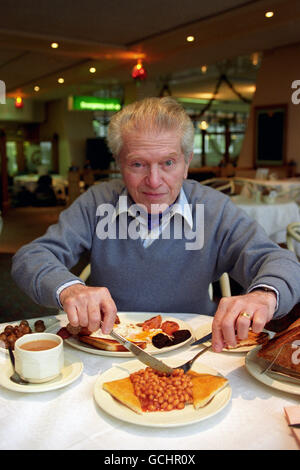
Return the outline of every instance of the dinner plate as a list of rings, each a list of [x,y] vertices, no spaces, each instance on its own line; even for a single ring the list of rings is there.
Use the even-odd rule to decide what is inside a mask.
[[[37,317],[39,318],[27,319],[23,319],[29,322],[28,323],[33,332],[35,332],[34,327],[34,323],[38,320],[43,320],[43,321],[45,325],[46,329],[50,327],[50,324],[57,323],[57,319],[48,319],[45,317]],[[9,322],[1,324],[1,328],[0,333],[3,333],[6,326],[10,325],[14,326],[18,326],[22,320],[16,320],[18,321]],[[0,347],[0,351],[4,352],[4,353],[8,354],[8,350],[4,347]]]
[[[248,372],[255,378],[262,383],[266,385],[275,389],[289,393],[300,395],[300,384],[295,383],[281,379],[269,376],[269,375],[261,373],[265,367],[263,363],[259,361],[257,354],[259,350],[262,346],[260,345],[254,349],[247,354],[245,360],[245,365]]]
[[[211,323],[207,323],[202,325],[196,330],[195,334],[196,340],[207,335],[207,334],[211,333],[212,327],[212,321]],[[221,352],[232,353],[241,353],[248,352],[256,348],[257,346],[258,345],[254,345],[250,346],[245,346],[237,348],[231,349],[223,348]],[[211,345],[211,341],[206,341],[208,342],[202,343],[203,346],[207,346]],[[268,331],[264,330],[262,331],[266,332]]]
[[[104,356],[123,357],[133,357],[132,353],[128,351],[108,351],[95,348],[85,343],[81,343],[76,337],[70,337],[64,340],[68,345],[88,353]],[[163,322],[168,320],[177,322],[181,329],[188,329],[191,333],[191,337],[185,341],[176,345],[159,349],[154,347],[152,344],[147,345],[145,351],[153,355],[156,355],[175,350],[191,342],[194,338],[193,330],[186,322],[168,315],[161,314]],[[140,323],[154,316],[159,315],[159,313],[135,312],[134,313],[128,312],[117,312],[121,323],[125,321],[129,323]],[[66,314],[61,316],[60,322],[46,329],[47,332],[56,333],[62,327],[66,326],[68,322],[67,316]]]
[[[7,360],[5,363],[1,364],[0,371],[0,385],[7,389],[18,392],[27,393],[31,393],[44,392],[59,389],[68,385],[75,381],[82,373],[83,369],[83,363],[72,358],[73,357],[65,354],[65,359],[64,366],[62,370],[60,375],[56,378],[48,382],[37,384],[30,384],[24,385],[16,384],[9,379],[13,372],[12,366],[10,360]]]
[[[145,367],[137,360],[133,360],[113,367],[101,374],[96,381],[94,388],[94,397],[97,404],[103,411],[116,418],[129,423],[150,427],[158,427],[162,428],[183,426],[193,424],[209,418],[220,412],[229,402],[231,398],[231,388],[229,384],[217,394],[213,398],[206,406],[197,410],[194,409],[193,405],[186,405],[183,410],[174,410],[167,412],[146,412],[142,414],[138,414],[116,400],[107,392],[102,387],[104,382],[121,379],[127,377],[131,373],[139,370]],[[217,371],[203,364],[198,363],[193,366],[193,370],[200,373],[207,373],[217,375]],[[178,365],[178,361],[173,358],[167,358],[164,362],[173,367]]]

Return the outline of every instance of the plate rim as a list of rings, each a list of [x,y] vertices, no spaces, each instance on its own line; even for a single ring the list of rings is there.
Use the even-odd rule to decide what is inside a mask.
[[[258,345],[256,348],[249,351],[245,358],[245,367],[249,374],[257,380],[265,385],[280,391],[283,392],[290,393],[296,395],[300,395],[300,385],[294,384],[290,382],[286,382],[269,376],[265,374],[260,374],[259,365],[254,360],[252,356],[255,356],[258,351],[263,345]]]
[[[191,413],[195,413],[195,419],[188,421],[178,422],[151,422],[151,414],[144,413],[141,415],[136,413],[124,405],[115,403],[117,407],[116,412],[112,413],[112,407],[105,407],[105,402],[102,407],[101,397],[104,397],[115,402],[115,400],[106,391],[102,389],[102,383],[106,380],[105,376],[109,373],[114,373],[114,369],[121,373],[121,369],[130,365],[135,367],[132,371],[147,367],[135,359],[113,366],[100,374],[96,380],[93,393],[94,399],[98,407],[104,412],[115,419],[135,425],[147,427],[164,428],[173,428],[192,425],[213,417],[220,412],[230,403],[232,396],[232,389],[228,379],[228,385],[222,390],[218,394],[220,402],[219,406],[212,413],[203,415],[201,411],[211,404],[216,397],[215,397],[204,407],[197,410],[193,409]],[[203,367],[202,371],[209,373],[213,372],[217,374],[217,370],[203,363],[198,363],[194,365],[194,370],[200,369]],[[123,417],[119,414],[117,412],[120,406],[123,407],[125,413],[129,414],[129,418]],[[171,365],[175,360],[175,358],[166,358],[165,362]],[[156,412],[155,415],[167,417],[169,415],[162,412]],[[173,410],[177,413],[181,412],[181,410]],[[196,417],[198,411],[201,416]],[[118,378],[123,378],[124,374],[123,374]]]
[[[191,332],[191,336],[186,341],[170,347],[161,348],[154,351],[150,351],[151,355],[157,355],[166,353],[174,351],[179,349],[182,347],[187,345],[195,339],[195,333],[193,328],[186,322],[178,318],[172,317],[175,313],[166,314],[158,312],[131,312],[119,311],[118,315],[151,315],[153,316],[160,315],[165,318],[165,322],[167,319],[179,322],[184,324],[189,331]],[[134,358],[134,356],[131,352],[127,351],[122,352],[118,351],[108,351],[94,348],[85,343],[81,343],[75,338],[70,337],[64,340],[67,344],[75,349],[88,353],[95,355],[98,355],[106,357],[113,357]],[[55,324],[49,326],[45,331],[46,332],[51,330],[58,325],[60,326],[61,317]],[[67,315],[64,311],[62,314]]]

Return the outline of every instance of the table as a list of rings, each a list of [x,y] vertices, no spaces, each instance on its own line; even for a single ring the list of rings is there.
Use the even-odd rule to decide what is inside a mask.
[[[242,196],[232,196],[231,200],[247,213],[247,215],[256,220],[264,229],[269,237],[276,243],[286,243],[286,228],[289,223],[300,221],[300,216],[299,207],[296,202],[292,201],[288,202],[280,202],[269,204],[258,202],[258,203]]]
[[[27,174],[25,175],[19,175],[14,177],[14,190],[17,191],[21,190],[22,187],[24,187],[32,193],[36,189],[38,180],[41,175],[35,174]],[[68,182],[62,175],[56,174],[51,174],[52,182],[53,188],[57,196],[59,193],[61,197],[65,197],[65,190],[68,186]]]
[[[83,375],[67,387],[49,392],[32,394],[13,392],[0,387],[0,445],[1,449],[18,449],[51,450],[55,449],[82,450],[157,450],[248,449],[299,449],[285,418],[283,407],[299,404],[299,396],[285,393],[271,388],[259,382],[249,374],[244,366],[245,353],[215,353],[209,350],[198,361],[217,370],[228,378],[232,389],[232,400],[219,414],[193,425],[175,428],[150,428],[128,424],[111,417],[100,409],[93,398],[94,385],[99,374],[108,369],[114,364],[129,360],[129,358],[115,358],[89,354],[65,345],[65,351],[84,364]],[[178,358],[179,364],[193,357],[198,350],[198,346],[193,347],[186,345],[181,349],[158,356],[162,359],[172,356]],[[172,316],[185,320],[195,330],[209,321],[210,317],[192,314],[172,314]],[[44,317],[46,326],[53,324],[60,316]],[[7,360],[7,355],[1,351],[0,362]],[[0,325],[1,332],[4,325]]]
[[[243,186],[241,191],[241,195],[251,197],[258,193],[259,197],[261,197],[260,193],[264,190],[276,191],[275,192],[276,201],[284,202],[293,201],[300,201],[300,178],[271,179],[259,179],[238,177],[234,177],[232,180],[236,183],[241,183]]]

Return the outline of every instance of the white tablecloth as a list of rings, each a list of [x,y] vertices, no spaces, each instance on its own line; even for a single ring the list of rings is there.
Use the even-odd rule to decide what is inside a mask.
[[[286,243],[286,229],[288,224],[300,221],[299,207],[296,202],[292,201],[291,202],[267,204],[263,203],[256,203],[240,196],[233,196],[231,199],[251,217],[257,221],[264,229],[270,238],[277,243]]]
[[[216,353],[208,351],[198,361],[219,371],[228,378],[232,389],[232,400],[219,414],[193,425],[175,428],[151,428],[128,424],[111,417],[100,409],[93,398],[94,385],[99,374],[116,364],[128,359],[105,357],[86,353],[65,345],[65,350],[84,363],[83,375],[72,384],[60,390],[35,394],[19,393],[0,388],[0,449],[21,449],[126,450],[130,449],[157,450],[246,449],[299,449],[285,418],[283,407],[299,404],[299,396],[275,390],[259,382],[248,373],[245,367],[245,353]],[[157,356],[162,359],[169,356],[178,357],[180,363],[194,356],[199,347],[184,346],[181,350]],[[197,315],[187,314],[185,315],[173,315],[186,321],[195,329],[208,322],[208,317]],[[1,352],[0,361],[7,360],[7,356]],[[56,317],[48,317],[47,322],[53,322]]]

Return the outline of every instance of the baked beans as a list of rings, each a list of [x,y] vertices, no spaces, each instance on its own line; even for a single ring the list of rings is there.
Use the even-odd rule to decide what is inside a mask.
[[[150,411],[150,412],[159,411],[169,411],[177,409],[183,409],[186,403],[193,403],[192,381],[190,376],[186,375],[182,369],[175,369],[173,373],[169,377],[166,373],[161,373],[149,367],[130,374],[130,378],[134,388],[135,395],[139,398],[143,412]]]

